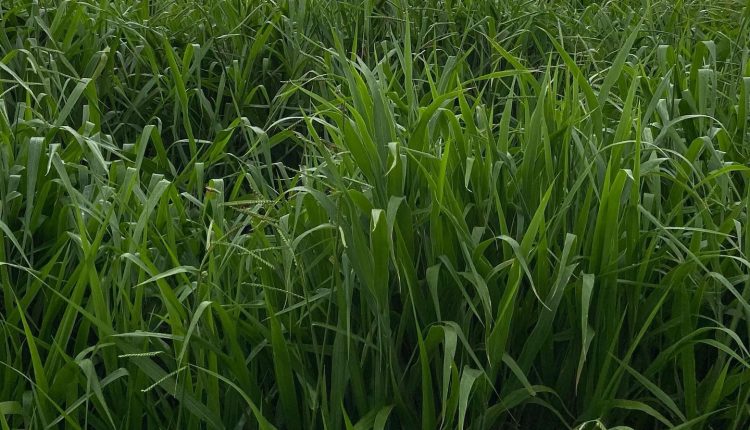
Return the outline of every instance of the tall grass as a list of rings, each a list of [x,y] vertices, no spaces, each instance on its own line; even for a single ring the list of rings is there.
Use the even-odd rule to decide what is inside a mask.
[[[209,428],[366,429],[615,428],[746,429],[750,424],[750,131],[750,4],[738,1],[413,1],[25,0],[4,0],[0,6],[0,428]]]

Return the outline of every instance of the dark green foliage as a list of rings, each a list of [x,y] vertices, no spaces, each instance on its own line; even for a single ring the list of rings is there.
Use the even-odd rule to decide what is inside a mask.
[[[750,424],[750,129],[750,3],[737,1],[594,1],[222,0],[6,0],[0,10],[0,429],[39,428],[537,429],[746,429]]]

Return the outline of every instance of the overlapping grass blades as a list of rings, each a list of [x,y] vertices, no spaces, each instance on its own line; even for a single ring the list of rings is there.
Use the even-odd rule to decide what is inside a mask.
[[[646,428],[745,429],[750,423],[750,241],[748,5],[738,1],[513,2],[449,1],[58,1],[9,0],[0,9],[0,428],[445,428]]]

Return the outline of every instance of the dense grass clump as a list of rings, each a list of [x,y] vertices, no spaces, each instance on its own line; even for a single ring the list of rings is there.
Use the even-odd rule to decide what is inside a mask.
[[[747,429],[750,425],[750,3],[738,0],[514,1],[444,0],[4,0],[0,2],[0,428],[349,429]]]

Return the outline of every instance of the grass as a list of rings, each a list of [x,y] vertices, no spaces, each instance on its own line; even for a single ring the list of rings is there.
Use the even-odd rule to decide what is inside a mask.
[[[746,429],[750,424],[750,133],[750,3],[734,0],[521,1],[287,0],[253,2],[206,0],[7,0],[0,9],[0,429],[44,428],[525,429]]]

